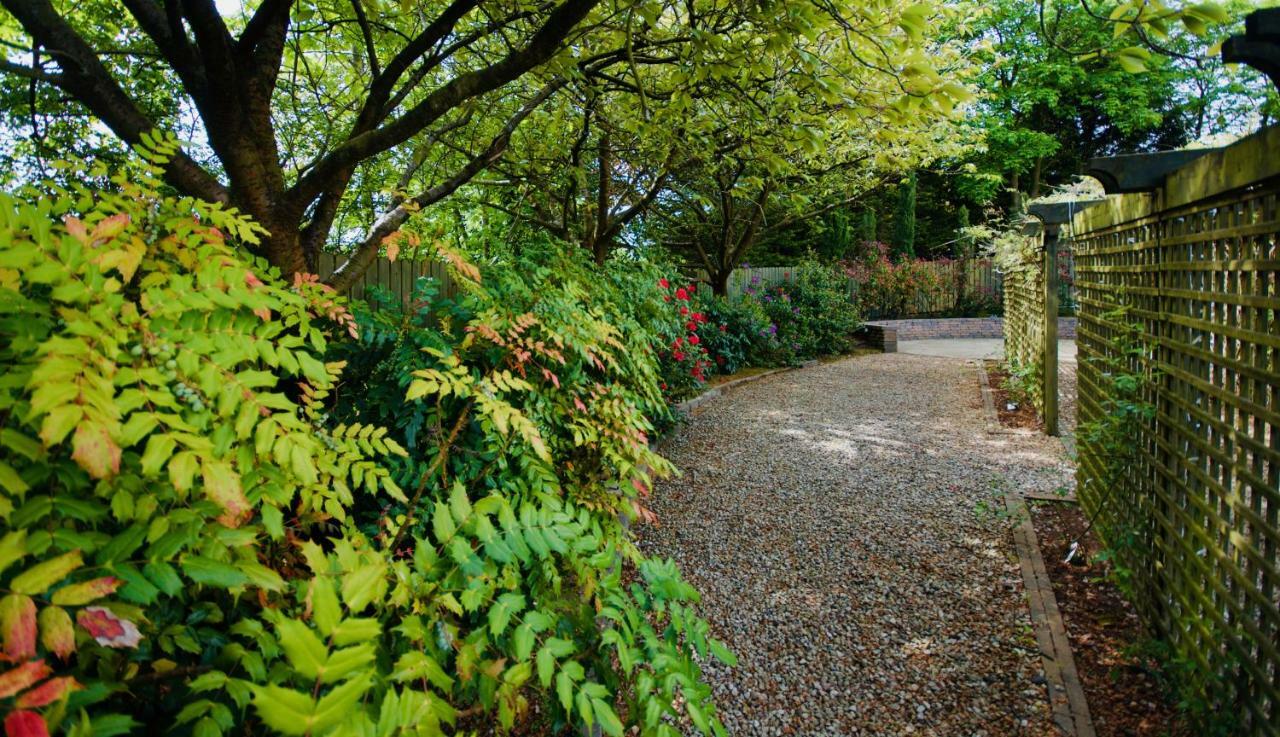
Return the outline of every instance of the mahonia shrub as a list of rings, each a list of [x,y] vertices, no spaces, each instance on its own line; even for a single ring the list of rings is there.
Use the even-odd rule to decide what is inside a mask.
[[[669,470],[647,447],[626,402],[635,385],[648,390],[639,403],[661,406],[653,378],[616,388],[610,380],[644,355],[626,356],[625,343],[583,285],[576,293],[589,323],[555,323],[559,340],[523,315],[476,296],[471,319],[441,315],[457,350],[416,351],[430,360],[399,379],[401,402],[437,405],[425,428],[447,422],[459,447],[430,428],[406,448],[404,430],[336,416],[333,392],[348,380],[334,344],[357,337],[357,324],[339,299],[309,276],[287,281],[235,245],[257,239],[263,231],[230,209],[161,195],[157,169],[177,144],[156,138],[145,153],[155,166],[85,171],[86,181],[109,182],[97,192],[81,185],[0,197],[0,506],[0,647],[0,709],[9,735],[110,735],[165,728],[202,735],[241,733],[396,735],[462,733],[480,726],[511,729],[538,699],[565,725],[591,724],[614,736],[630,721],[645,734],[671,735],[678,696],[694,725],[721,734],[696,660],[724,650],[690,608],[697,596],[670,563],[640,559],[627,540],[615,513],[635,512],[649,475]],[[557,366],[557,376],[519,375],[521,356]],[[370,526],[366,510],[390,504],[402,511],[380,526]],[[576,399],[553,391],[585,377]],[[574,411],[580,423],[545,424]],[[539,351],[561,349],[564,365]],[[461,460],[488,464],[462,472]],[[577,377],[567,365],[590,366]]]
[[[538,728],[551,732],[586,723],[616,736],[628,722],[642,734],[673,735],[677,707],[703,732],[723,733],[698,665],[709,654],[731,662],[732,656],[693,612],[697,595],[671,563],[645,559],[630,540],[626,523],[653,518],[644,504],[654,478],[672,472],[671,465],[649,448],[654,418],[667,416],[655,357],[659,320],[672,309],[661,298],[656,267],[640,261],[618,261],[601,271],[580,250],[546,241],[525,243],[499,259],[476,266],[438,243],[429,248],[449,265],[460,294],[445,298],[431,279],[422,279],[409,306],[387,299],[376,309],[357,312],[360,341],[335,347],[331,357],[351,363],[347,380],[332,405],[335,421],[389,425],[410,456],[398,462],[396,474],[411,500],[367,505],[358,513],[368,537],[415,562],[408,578],[415,590],[431,592],[414,619],[415,659],[409,674],[436,674],[439,690],[456,709],[496,715],[502,728],[530,719],[529,700],[540,699]]]

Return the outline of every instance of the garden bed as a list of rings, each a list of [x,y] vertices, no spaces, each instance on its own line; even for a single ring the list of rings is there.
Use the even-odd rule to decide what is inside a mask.
[[[1042,422],[1031,402],[1016,401],[1005,388],[1009,375],[999,361],[984,361],[992,393],[996,412],[1001,425],[1009,428],[1038,430],[1042,428]]]
[[[1169,700],[1158,677],[1158,664],[1138,652],[1146,637],[1133,609],[1109,577],[1107,565],[1094,559],[1101,547],[1078,505],[1059,502],[1030,502],[1029,507],[1041,551],[1067,631],[1074,659],[1088,702],[1094,728],[1099,737],[1177,737],[1190,734],[1176,707]],[[1073,540],[1081,545],[1072,563],[1065,562]]]

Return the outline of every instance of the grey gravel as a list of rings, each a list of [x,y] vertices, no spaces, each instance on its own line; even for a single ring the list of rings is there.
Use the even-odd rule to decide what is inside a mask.
[[[1015,551],[1001,498],[1006,489],[1051,491],[1070,484],[1070,470],[1057,438],[986,434],[976,369],[959,360],[886,353],[849,359],[761,379],[702,405],[662,449],[685,473],[658,486],[651,501],[660,522],[640,529],[641,546],[650,554],[674,557],[703,596],[700,612],[740,658],[738,668],[703,662],[727,728],[736,735],[935,735],[953,737],[1054,734]]]

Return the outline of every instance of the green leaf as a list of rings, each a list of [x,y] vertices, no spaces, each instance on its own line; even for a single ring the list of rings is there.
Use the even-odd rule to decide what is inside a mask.
[[[592,699],[592,705],[595,717],[599,723],[604,732],[612,737],[620,737],[623,733],[623,725],[610,705],[601,699]]]
[[[346,718],[352,716],[356,706],[372,684],[372,679],[367,676],[360,678],[354,678],[339,686],[321,698],[314,711],[314,715],[309,726],[309,732],[318,733],[340,723]]]
[[[735,667],[738,661],[736,657],[723,642],[715,639],[709,639],[709,646],[711,653],[724,664],[730,667]]]
[[[84,564],[79,551],[71,551],[55,558],[40,563],[26,570],[11,581],[9,587],[12,591],[20,594],[35,595],[42,594]]]
[[[550,649],[544,647],[537,655],[536,662],[539,681],[542,687],[546,688],[550,686],[555,664],[555,658]]]
[[[229,564],[216,561],[201,556],[189,555],[182,560],[180,566],[186,576],[197,583],[223,588],[233,588],[246,585],[250,578],[237,568]]]
[[[303,623],[290,619],[281,619],[277,626],[280,644],[290,662],[298,673],[307,678],[316,679],[324,668],[329,656],[327,648],[315,633]]]
[[[330,578],[323,576],[318,576],[312,579],[311,590],[311,598],[313,618],[317,627],[324,636],[330,636],[340,623],[342,614],[336,591]]]
[[[310,731],[315,705],[309,695],[278,686],[250,684],[250,688],[254,695],[254,704],[259,716],[266,725],[277,732],[289,735],[303,735]]]
[[[0,487],[10,494],[15,495],[22,495],[29,489],[28,485],[12,467],[8,464],[0,461]]]

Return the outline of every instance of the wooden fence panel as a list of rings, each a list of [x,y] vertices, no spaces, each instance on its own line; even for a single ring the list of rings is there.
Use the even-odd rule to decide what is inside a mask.
[[[1121,359],[1116,340],[1127,329],[1114,318],[1114,310],[1124,306],[1148,349],[1129,361],[1154,377],[1143,398],[1155,410],[1136,437],[1137,461],[1123,469],[1121,488],[1106,484],[1105,452],[1081,438],[1078,495],[1105,534],[1130,537],[1129,559],[1139,611],[1155,633],[1200,670],[1222,713],[1241,716],[1240,735],[1280,735],[1280,433],[1280,180],[1280,129],[1271,129],[1235,145],[1216,161],[1199,160],[1169,176],[1163,189],[1152,195],[1123,195],[1076,216],[1073,226],[1079,313],[1079,413],[1082,424],[1102,418],[1105,360]],[[1229,182],[1241,169],[1257,170],[1261,161],[1271,168],[1265,178]]]
[[[447,297],[456,296],[458,289],[445,264],[434,260],[398,260],[393,262],[385,258],[379,258],[372,264],[359,281],[343,294],[352,299],[366,299],[368,288],[375,285],[389,291],[404,307],[408,307],[419,279],[429,277],[439,285],[439,293]],[[318,259],[318,273],[321,278],[326,278],[334,272],[344,256],[323,252]]]

